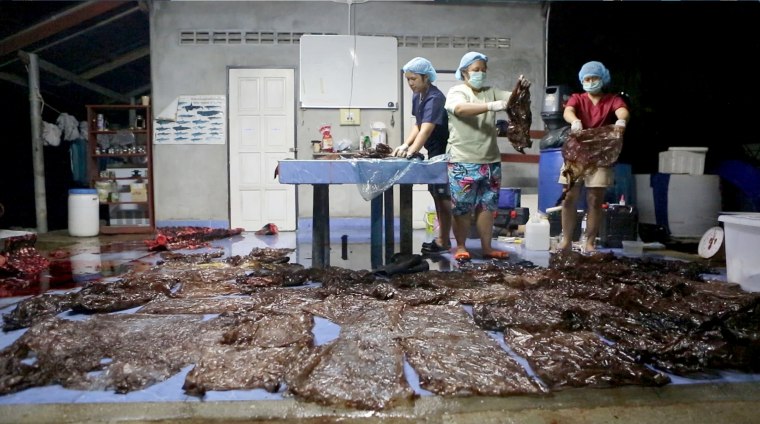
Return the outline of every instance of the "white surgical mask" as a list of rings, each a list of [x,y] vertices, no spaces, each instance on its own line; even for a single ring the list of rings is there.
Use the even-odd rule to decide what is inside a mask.
[[[603,84],[601,80],[599,80],[601,79],[589,82],[583,82],[583,87],[584,91],[594,94],[598,93],[601,91]]]
[[[486,72],[471,72],[469,80],[470,85],[476,89],[481,89],[484,85],[486,81]]]

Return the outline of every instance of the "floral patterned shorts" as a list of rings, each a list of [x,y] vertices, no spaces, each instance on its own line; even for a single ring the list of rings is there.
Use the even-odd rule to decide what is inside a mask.
[[[486,164],[460,163],[448,163],[448,170],[449,186],[451,193],[453,215],[458,216],[465,215],[477,209],[493,211],[498,210],[498,201],[501,184],[501,162]]]

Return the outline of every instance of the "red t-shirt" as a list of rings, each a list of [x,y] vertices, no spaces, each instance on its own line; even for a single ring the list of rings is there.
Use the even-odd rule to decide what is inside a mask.
[[[627,107],[623,99],[618,94],[604,93],[598,103],[594,105],[587,93],[576,93],[571,95],[570,99],[566,102],[566,107],[573,107],[577,116],[581,121],[584,128],[595,128],[607,125],[613,124],[618,120],[614,112],[621,107]]]

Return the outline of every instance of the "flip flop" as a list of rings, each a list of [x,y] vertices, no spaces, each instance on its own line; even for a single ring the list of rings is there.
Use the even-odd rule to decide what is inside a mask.
[[[459,252],[455,254],[454,257],[457,261],[469,261],[471,258],[469,252]]]
[[[483,254],[483,258],[486,259],[506,259],[510,258],[508,252],[495,250],[488,254]]]

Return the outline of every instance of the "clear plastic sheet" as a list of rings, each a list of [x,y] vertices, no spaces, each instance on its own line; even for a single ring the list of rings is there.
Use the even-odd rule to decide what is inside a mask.
[[[644,365],[636,363],[634,358],[616,348],[605,343],[594,333],[590,331],[565,332],[561,331],[550,331],[533,334],[520,329],[510,329],[504,332],[505,341],[520,355],[527,359],[531,366],[546,384],[553,388],[568,387],[615,387],[625,385],[661,386],[670,382],[670,378],[663,373],[650,369]]]
[[[366,201],[370,201],[397,183],[410,169],[412,163],[421,161],[417,159],[390,158],[383,159],[372,159],[350,160],[350,163],[355,167],[361,182],[358,186],[361,195]],[[440,155],[423,162],[429,163],[448,162],[449,155]]]

